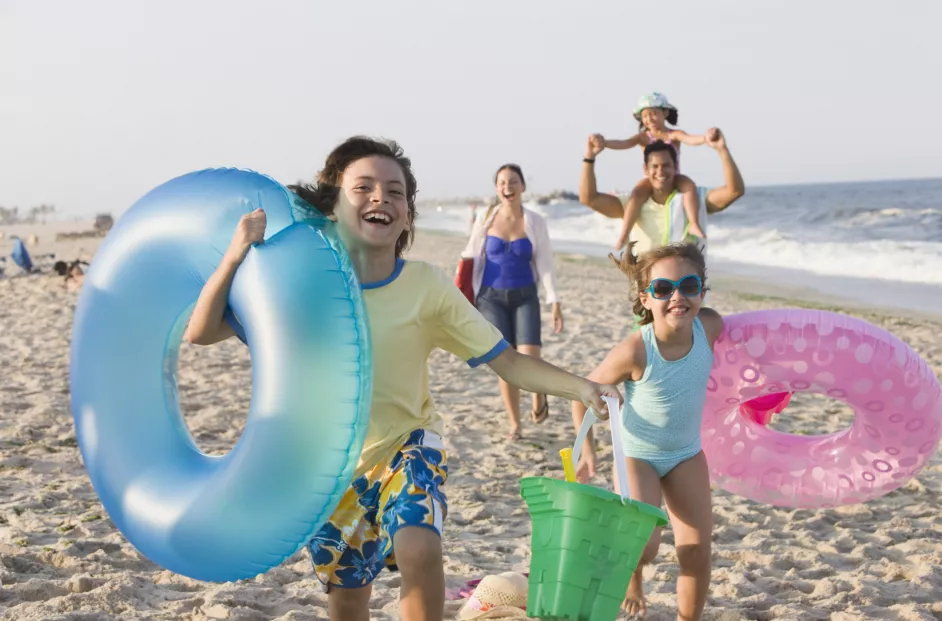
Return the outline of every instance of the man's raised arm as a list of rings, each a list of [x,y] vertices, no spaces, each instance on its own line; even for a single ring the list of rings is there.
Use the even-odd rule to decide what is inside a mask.
[[[710,190],[706,198],[707,213],[716,213],[721,211],[743,196],[745,189],[743,178],[738,167],[730,153],[726,143],[725,138],[720,130],[716,128],[712,128],[706,132],[707,144],[715,149],[720,156],[724,178],[724,186]]]
[[[579,200],[583,204],[607,217],[619,219],[623,218],[624,208],[620,200],[614,195],[597,192],[594,164],[595,158],[605,147],[600,135],[594,134],[587,141],[585,158],[582,165],[579,188]]]

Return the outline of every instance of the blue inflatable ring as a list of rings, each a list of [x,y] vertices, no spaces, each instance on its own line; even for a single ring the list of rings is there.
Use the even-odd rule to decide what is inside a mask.
[[[90,479],[113,523],[142,554],[165,568],[199,580],[226,581],[253,577],[283,562],[302,547],[332,513],[349,484],[365,438],[372,387],[372,365],[368,328],[359,283],[331,222],[275,181],[251,171],[215,169],[187,174],[153,189],[125,213],[103,242],[87,273],[76,311],[71,348],[71,401],[78,444]],[[185,326],[203,285],[217,266],[241,216],[260,206],[267,214],[266,240],[251,250],[234,277],[229,303],[242,326],[252,359],[252,396],[245,428],[235,447],[225,456],[209,456],[197,448],[180,413],[176,378],[177,356]]]

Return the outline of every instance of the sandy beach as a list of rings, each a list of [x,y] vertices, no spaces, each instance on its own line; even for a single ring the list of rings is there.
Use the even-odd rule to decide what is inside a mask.
[[[137,553],[108,520],[82,466],[69,407],[69,349],[72,315],[79,292],[66,290],[61,277],[46,274],[0,279],[0,617],[5,621],[93,621],[109,619],[287,621],[327,619],[325,595],[304,551],[256,579],[226,584],[203,583],[165,571]],[[937,453],[927,468],[896,491],[867,504],[824,510],[791,510],[762,505],[716,490],[712,589],[704,618],[718,620],[876,620],[923,621],[942,620],[942,459]],[[450,470],[444,539],[446,583],[451,590],[490,573],[528,570],[530,521],[519,491],[519,478],[536,474],[563,478],[557,451],[573,441],[568,402],[551,398],[551,418],[538,427],[525,418],[522,442],[504,441],[507,426],[495,376],[488,370],[473,370],[449,353],[437,352],[430,358],[433,396],[445,418]],[[556,337],[544,329],[544,357],[575,373],[587,374],[629,329],[626,278],[602,261],[560,254],[556,261],[567,329]],[[182,346],[179,376],[181,404],[196,442],[207,452],[225,452],[239,437],[251,393],[249,351],[234,339],[212,347]],[[710,305],[725,314],[757,309],[803,306],[824,307],[857,315],[897,335],[925,358],[938,375],[942,375],[942,317],[889,314],[820,299],[799,290],[778,291],[773,285],[713,273]],[[835,401],[799,394],[776,424],[778,429],[806,433],[831,433],[850,423],[852,412]],[[656,562],[645,569],[650,620],[673,620],[677,561],[668,527]],[[0,251],[9,256],[9,234],[37,233],[40,243],[29,251],[68,260],[93,253],[98,239],[55,241],[55,230],[79,227],[75,222],[6,230]],[[452,272],[465,239],[420,230],[410,257],[432,262]],[[384,572],[374,585],[372,619],[397,620],[398,574]],[[595,482],[608,487],[612,447],[603,439],[604,476]],[[453,617],[463,601],[448,601],[445,617]]]

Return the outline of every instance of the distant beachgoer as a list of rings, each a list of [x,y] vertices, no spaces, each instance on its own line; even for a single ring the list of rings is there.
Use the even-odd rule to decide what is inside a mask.
[[[520,352],[539,358],[541,354],[541,310],[538,291],[538,282],[542,287],[547,303],[552,305],[554,333],[563,331],[563,319],[560,300],[557,294],[552,249],[546,222],[540,214],[523,207],[522,198],[526,185],[521,168],[514,164],[506,164],[496,171],[495,180],[498,202],[480,214],[473,225],[468,244],[461,257],[473,258],[473,285],[475,302],[479,311],[500,330],[505,340]],[[520,390],[501,379],[499,385],[511,425],[509,439],[520,439]],[[545,394],[534,394],[531,416],[534,423],[542,423],[549,414],[548,401]]]
[[[84,281],[85,273],[84,269],[81,266],[82,262],[74,261],[70,267],[69,272],[65,278],[66,288],[71,291],[81,288]]]
[[[10,256],[13,260],[23,271],[28,273],[33,271],[33,262],[23,242],[18,236],[13,236],[14,246]]]
[[[87,262],[79,259],[75,259],[70,263],[60,260],[56,261],[53,267],[53,271],[60,276],[64,276],[64,286],[69,290],[74,290],[80,288],[84,280],[85,273],[82,266],[88,266]]]

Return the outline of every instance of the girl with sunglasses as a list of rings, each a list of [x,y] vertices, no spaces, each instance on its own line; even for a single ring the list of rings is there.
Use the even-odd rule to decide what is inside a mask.
[[[634,314],[640,317],[641,328],[614,347],[588,378],[602,384],[624,383],[623,442],[632,499],[659,507],[665,499],[674,533],[680,573],[677,583],[678,619],[701,619],[710,580],[712,520],[711,494],[707,463],[701,448],[700,429],[708,382],[713,362],[713,345],[723,328],[723,319],[716,311],[702,306],[706,273],[704,257],[694,244],[677,243],[656,248],[635,257],[630,246],[620,259],[608,255],[630,279],[634,293]],[[633,616],[643,615],[646,607],[641,583],[643,566],[655,558],[660,542],[660,528],[650,538],[628,588],[624,607]],[[594,446],[590,432],[576,471],[581,482],[586,482],[595,472]],[[585,406],[573,405],[573,420],[578,431],[586,411]]]

